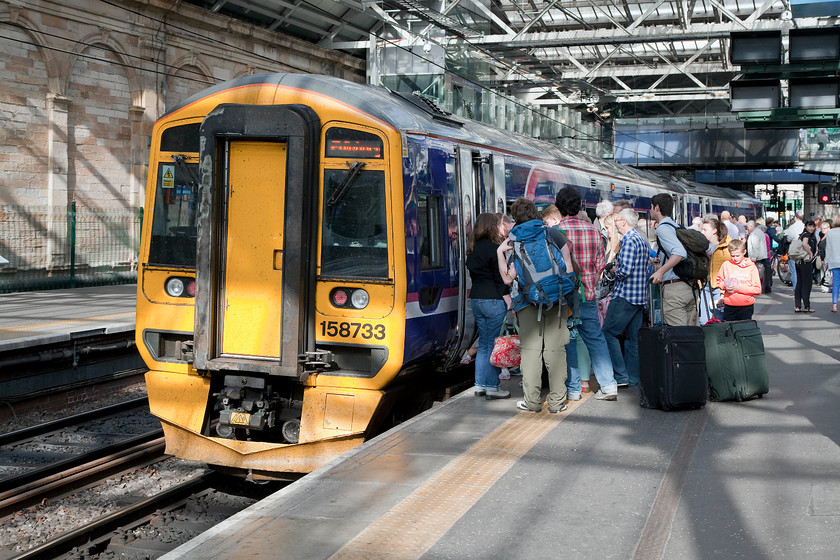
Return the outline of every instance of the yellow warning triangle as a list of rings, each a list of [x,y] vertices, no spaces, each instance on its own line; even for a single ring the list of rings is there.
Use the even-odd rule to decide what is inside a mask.
[[[171,179],[173,178],[173,175],[171,169],[168,169],[165,171],[164,178]]]

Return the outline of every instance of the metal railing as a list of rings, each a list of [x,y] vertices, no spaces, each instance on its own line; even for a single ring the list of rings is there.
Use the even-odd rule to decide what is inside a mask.
[[[137,281],[137,257],[139,253],[142,210],[122,209],[108,209],[104,210],[78,207],[74,201],[69,208],[41,207],[27,207],[15,205],[0,205],[0,254],[10,262],[0,269],[0,293],[132,283]]]

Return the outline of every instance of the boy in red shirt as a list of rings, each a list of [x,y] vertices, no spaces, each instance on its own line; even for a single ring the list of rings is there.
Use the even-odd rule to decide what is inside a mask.
[[[758,269],[751,259],[746,258],[745,244],[744,240],[736,239],[729,243],[728,248],[731,258],[722,264],[717,274],[716,279],[718,285],[723,291],[724,308],[723,321],[749,320],[753,316],[755,296],[762,292]]]

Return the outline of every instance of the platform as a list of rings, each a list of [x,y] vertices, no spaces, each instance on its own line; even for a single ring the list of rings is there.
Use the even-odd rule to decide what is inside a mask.
[[[93,332],[108,334],[135,330],[136,284],[121,285],[0,294],[0,352],[56,343],[71,339],[75,335]]]
[[[794,314],[791,289],[783,287],[756,302],[756,318],[762,327],[771,375],[771,392],[763,398],[744,403],[711,403],[697,411],[668,413],[640,408],[638,389],[622,389],[617,402],[601,402],[588,396],[558,415],[515,410],[515,397],[521,394],[516,377],[506,383],[515,394],[511,400],[487,401],[465,392],[367,443],[187,543],[162,558],[247,560],[272,559],[462,559],[567,558],[601,560],[608,558],[661,559],[748,558],[752,559],[837,558],[840,547],[840,348],[838,338],[839,313],[829,313],[830,297],[815,290],[811,300],[817,314]]]

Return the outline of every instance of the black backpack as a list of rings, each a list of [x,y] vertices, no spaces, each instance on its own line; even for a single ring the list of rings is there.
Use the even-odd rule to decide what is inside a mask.
[[[709,241],[701,232],[693,229],[688,229],[669,222],[659,225],[669,225],[675,228],[678,241],[681,243],[686,250],[687,256],[678,263],[673,269],[674,273],[683,280],[705,280],[709,278],[710,270],[710,259],[706,252],[709,246]]]

